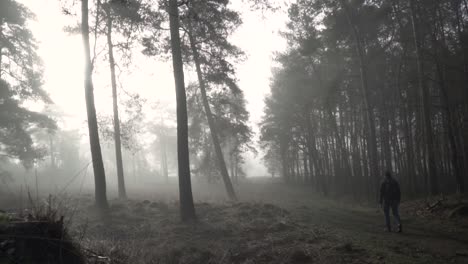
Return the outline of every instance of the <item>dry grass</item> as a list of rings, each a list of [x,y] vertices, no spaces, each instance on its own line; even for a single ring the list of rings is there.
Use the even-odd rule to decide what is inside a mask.
[[[193,183],[198,221],[186,224],[180,222],[177,198],[177,184],[146,185],[136,189],[128,188],[130,200],[110,199],[110,213],[104,218],[95,211],[92,192],[85,190],[77,195],[63,195],[48,203],[61,210],[53,216],[65,215],[64,224],[87,257],[88,263],[286,263],[468,263],[463,249],[467,243],[464,238],[462,229],[447,230],[437,223],[431,224],[424,218],[410,216],[404,212],[405,233],[401,235],[383,233],[383,219],[381,213],[374,209],[327,200],[311,192],[310,186],[286,186],[278,182],[263,180],[251,180],[235,186],[241,201],[235,203],[227,201],[221,184],[209,184]],[[116,196],[111,189],[109,197]],[[47,207],[43,207],[42,211],[47,212]]]
[[[147,200],[141,201],[120,201],[114,200],[112,204],[110,215],[104,222],[83,212],[81,219],[75,219],[75,230],[83,230],[85,225],[87,234],[83,244],[87,248],[94,248],[96,255],[107,256],[108,259],[90,259],[90,263],[318,263],[348,263],[352,259],[365,259],[365,252],[350,246],[350,241],[342,247],[338,246],[343,243],[328,235],[324,229],[310,227],[300,223],[290,212],[275,205],[262,203],[224,203],[220,204],[200,203],[196,205],[198,221],[187,224],[179,222],[177,203],[152,202]]]

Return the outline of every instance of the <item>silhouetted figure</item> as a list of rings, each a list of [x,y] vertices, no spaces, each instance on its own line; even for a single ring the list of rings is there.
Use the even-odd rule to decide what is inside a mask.
[[[391,228],[390,216],[389,214],[391,209],[397,225],[398,227],[398,232],[402,232],[402,227],[399,214],[399,207],[401,196],[400,187],[398,182],[394,179],[388,170],[385,174],[385,179],[381,185],[380,192],[380,200],[379,202],[384,211],[387,231],[390,232]]]

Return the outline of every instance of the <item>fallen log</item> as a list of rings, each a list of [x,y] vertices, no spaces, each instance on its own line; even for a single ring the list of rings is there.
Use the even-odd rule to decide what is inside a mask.
[[[458,216],[468,216],[468,205],[466,204],[463,204],[459,205],[449,212],[449,213],[448,217],[451,218]]]
[[[440,199],[433,203],[427,206],[426,210],[431,211],[431,213],[434,209],[442,204],[442,201],[445,199],[441,198],[443,199]]]

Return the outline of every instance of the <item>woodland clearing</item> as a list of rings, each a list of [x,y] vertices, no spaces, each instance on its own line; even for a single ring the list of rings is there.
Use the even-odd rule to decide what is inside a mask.
[[[110,211],[106,218],[99,217],[94,208],[92,195],[85,193],[78,195],[70,194],[52,202],[65,216],[64,222],[70,235],[80,246],[89,263],[466,263],[468,259],[468,222],[465,216],[442,216],[439,209],[431,217],[429,213],[421,214],[425,209],[422,201],[411,201],[402,204],[402,218],[405,232],[401,234],[383,232],[383,215],[377,208],[326,199],[312,192],[308,186],[286,186],[282,183],[264,179],[243,182],[236,185],[240,199],[236,202],[227,201],[218,184],[194,184],[197,215],[197,221],[188,224],[180,222],[178,203],[174,196],[176,184],[160,185],[152,191],[148,189],[129,193],[130,200],[110,200]]]

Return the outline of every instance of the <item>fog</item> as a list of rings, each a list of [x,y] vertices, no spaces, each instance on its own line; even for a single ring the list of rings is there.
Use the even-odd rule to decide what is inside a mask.
[[[388,263],[467,263],[468,187],[468,9],[467,1],[445,0],[372,0],[368,1],[338,0],[0,0],[0,263]]]
[[[28,22],[38,42],[38,55],[42,58],[44,66],[44,89],[48,92],[54,103],[51,108],[60,115],[59,127],[68,130],[76,130],[80,133],[83,144],[87,141],[86,113],[84,109],[84,92],[82,88],[83,76],[75,73],[83,71],[83,50],[80,36],[71,34],[64,31],[65,27],[75,25],[76,19],[63,15],[62,8],[66,6],[66,2],[46,0],[42,1],[34,1],[20,0],[36,15],[35,19]],[[247,166],[251,176],[264,176],[268,174],[261,160],[262,153],[257,144],[259,130],[258,125],[261,120],[264,96],[268,93],[271,74],[271,66],[274,60],[274,53],[285,49],[285,40],[278,35],[285,25],[286,11],[263,13],[252,10],[243,10],[243,4],[231,4],[233,8],[242,12],[243,23],[230,37],[234,45],[239,46],[246,54],[245,60],[235,64],[238,83],[245,95],[246,108],[250,115],[247,124],[251,127],[253,132],[252,141],[258,154],[248,151],[243,154],[249,162],[242,166]],[[171,63],[159,61],[141,54],[142,46],[136,45],[132,49],[132,63],[127,67],[122,69],[118,76],[120,88],[119,100],[129,100],[129,94],[145,101],[144,110],[145,118],[144,122],[149,122],[160,119],[162,114],[165,122],[175,126],[175,97]],[[103,60],[96,68],[93,78],[95,85],[94,91],[98,115],[107,117],[112,115],[112,98],[107,67]],[[89,150],[84,146],[80,151],[80,155],[84,158],[89,156]],[[190,81],[196,81],[195,74],[189,70],[186,74]],[[157,170],[153,159],[148,155],[149,164],[153,170]],[[255,38],[254,45],[248,40]],[[279,1],[282,5],[286,3]],[[110,181],[114,180],[109,176]]]

